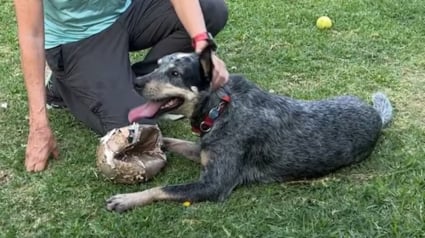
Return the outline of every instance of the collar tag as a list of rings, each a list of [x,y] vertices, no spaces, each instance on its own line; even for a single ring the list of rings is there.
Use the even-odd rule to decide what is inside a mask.
[[[229,94],[226,93],[226,89],[225,91],[223,87],[223,91],[222,93],[219,89],[217,93],[220,91],[221,96],[219,95],[220,99],[221,99],[220,103],[216,106],[210,109],[210,111],[205,115],[204,120],[198,125],[200,126],[194,126],[192,123],[192,132],[199,136],[202,136],[202,134],[207,133],[212,129],[214,122],[221,114],[227,105],[231,102],[231,98]]]
[[[210,118],[214,120],[217,118],[218,118],[219,114],[220,113],[219,108],[215,107],[210,110],[208,115],[209,117]]]

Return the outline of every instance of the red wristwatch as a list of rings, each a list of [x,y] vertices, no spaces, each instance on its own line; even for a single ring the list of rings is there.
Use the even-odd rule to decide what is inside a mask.
[[[212,36],[209,32],[205,32],[195,35],[192,39],[192,44],[193,48],[197,48],[196,47],[197,42],[203,41],[207,41],[214,51],[217,49],[217,46]]]

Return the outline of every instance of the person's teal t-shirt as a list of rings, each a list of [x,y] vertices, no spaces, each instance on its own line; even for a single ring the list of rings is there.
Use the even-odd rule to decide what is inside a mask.
[[[114,23],[117,19],[129,6],[132,0],[43,0],[44,6],[45,47],[47,49],[55,47],[59,45],[78,41],[98,33],[105,29]]]

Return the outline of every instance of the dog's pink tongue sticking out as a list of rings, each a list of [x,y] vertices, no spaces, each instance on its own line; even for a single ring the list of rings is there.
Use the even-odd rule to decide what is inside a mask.
[[[144,118],[151,118],[155,116],[155,115],[160,109],[163,104],[163,102],[156,102],[150,101],[133,109],[129,111],[128,118],[129,122],[132,123]]]
[[[128,119],[130,123],[136,122],[144,118],[153,118],[178,107],[183,104],[184,100],[180,98],[176,97],[172,98],[168,98],[161,100],[149,101],[144,104],[132,109],[129,113],[128,115]]]

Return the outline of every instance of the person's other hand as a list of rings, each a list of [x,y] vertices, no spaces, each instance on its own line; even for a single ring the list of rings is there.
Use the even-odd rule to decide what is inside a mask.
[[[25,167],[28,172],[36,172],[44,170],[46,168],[48,161],[50,155],[57,159],[59,155],[59,153],[56,140],[49,126],[45,126],[41,127],[30,126],[26,150],[25,159]]]
[[[223,86],[228,82],[229,78],[229,74],[226,67],[225,63],[213,52],[212,55],[212,62],[214,66],[213,71],[213,76],[211,84],[211,86],[214,90],[219,88]],[[195,51],[199,53],[200,52],[208,45],[207,41],[201,41],[197,43]]]
[[[213,71],[213,78],[211,84],[213,89],[217,89],[223,86],[228,82],[229,78],[229,74],[226,67],[225,63],[214,53],[212,55],[212,61],[214,66]]]

